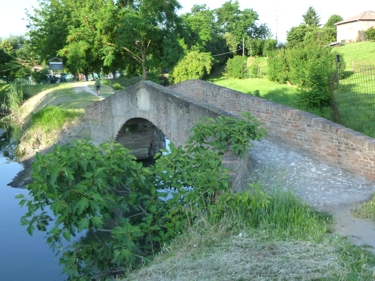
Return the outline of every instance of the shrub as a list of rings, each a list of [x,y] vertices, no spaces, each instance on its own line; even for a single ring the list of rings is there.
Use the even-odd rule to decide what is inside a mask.
[[[375,28],[373,27],[371,27],[365,31],[366,39],[371,41],[375,41]]]
[[[27,230],[31,235],[35,229],[46,232],[47,242],[54,249],[62,249],[62,239],[70,241],[71,237],[87,229],[92,239],[85,238],[64,249],[60,261],[64,266],[64,272],[72,279],[90,280],[118,276],[148,260],[173,238],[186,231],[187,227],[193,223],[198,215],[207,214],[218,193],[230,191],[229,173],[221,166],[222,156],[229,148],[235,155],[245,155],[250,144],[249,139],[255,140],[265,136],[265,130],[259,127],[260,123],[249,115],[244,115],[246,120],[226,117],[206,118],[193,129],[193,135],[184,148],[171,145],[169,154],[159,158],[160,152],[156,156],[156,164],[144,168],[126,148],[112,141],[101,144],[100,148],[85,140],[74,141],[71,145],[55,146],[55,151],[42,155],[38,153],[32,167],[32,182],[29,186],[29,199],[19,194],[20,206],[26,205],[28,210],[21,220],[22,224],[27,226]],[[238,199],[245,204],[246,198],[234,198],[234,204]],[[45,208],[50,208],[53,215],[46,212]],[[169,193],[170,197],[167,201],[164,197]]]
[[[112,88],[115,90],[121,90],[125,88],[118,83],[116,83],[112,85]]]
[[[241,79],[245,79],[247,76],[247,58],[243,56],[235,56],[231,59],[228,59],[227,64],[227,73],[229,77],[237,78]]]
[[[210,53],[204,53],[196,51],[191,51],[181,60],[177,64],[174,68],[171,75],[171,79],[175,83],[179,83],[186,80],[193,79],[202,79],[206,75],[210,73],[213,62],[213,59]]]
[[[277,82],[283,84],[287,82],[288,80],[289,67],[288,58],[287,52],[285,48],[283,48],[278,51],[271,52],[269,53],[268,64],[268,76],[269,80]]]

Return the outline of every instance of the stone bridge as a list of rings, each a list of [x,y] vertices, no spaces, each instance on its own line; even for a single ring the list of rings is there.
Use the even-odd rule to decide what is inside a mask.
[[[219,86],[199,80],[189,80],[173,86],[166,88],[149,81],[143,81],[137,84],[89,106],[85,110],[85,118],[89,125],[91,137],[94,143],[99,144],[112,138],[133,149],[135,155],[139,158],[151,157],[159,148],[163,134],[176,145],[182,145],[186,142],[195,123],[203,117],[207,116],[215,118],[219,115],[241,117],[240,112],[249,112],[259,120],[263,122],[269,137],[310,153],[324,162],[335,165],[343,169],[375,181],[375,140],[338,124],[312,114]],[[235,173],[234,177],[237,182],[243,181],[247,170],[247,162],[240,162],[228,155],[224,164],[231,168]]]

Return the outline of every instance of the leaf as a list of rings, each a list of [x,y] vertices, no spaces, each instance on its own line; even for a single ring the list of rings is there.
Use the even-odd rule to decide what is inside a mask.
[[[30,233],[28,234],[32,236],[33,234],[34,229],[35,229],[33,225],[31,223],[27,228],[27,232]]]
[[[81,231],[89,228],[90,221],[86,218],[84,218],[80,220],[78,224],[78,231],[81,232]]]
[[[70,242],[70,234],[71,234],[69,230],[67,230],[63,233],[63,237],[69,242]]]

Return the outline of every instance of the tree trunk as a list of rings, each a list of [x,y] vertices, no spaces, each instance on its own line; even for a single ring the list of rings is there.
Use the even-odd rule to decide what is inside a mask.
[[[146,80],[147,78],[146,60],[146,49],[144,49],[146,48],[142,49],[142,80]]]

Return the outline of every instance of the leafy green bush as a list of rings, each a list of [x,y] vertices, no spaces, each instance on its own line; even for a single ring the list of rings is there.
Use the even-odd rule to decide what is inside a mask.
[[[260,63],[256,58],[251,65],[250,68],[250,77],[253,78],[259,78],[261,76],[260,71]]]
[[[289,82],[297,86],[299,94],[298,103],[300,107],[305,110],[315,110],[322,111],[324,107],[329,107],[332,103],[329,82],[336,73],[336,53],[329,48],[308,44],[292,48],[279,51],[270,55],[268,68],[269,79],[281,83]],[[339,72],[342,73],[345,68],[345,62],[343,57],[339,65]]]
[[[112,85],[112,88],[115,90],[121,90],[125,88],[118,83],[116,83]]]
[[[288,76],[289,69],[288,56],[287,50],[284,48],[280,49],[280,50],[272,52],[269,53],[268,64],[268,76],[269,80],[277,82],[281,84],[283,84],[287,82],[289,77]]]
[[[244,56],[235,56],[231,59],[228,59],[227,64],[227,73],[229,77],[243,79],[247,78],[247,58]]]
[[[70,278],[99,279],[122,274],[148,260],[173,238],[186,231],[188,225],[194,224],[196,216],[210,213],[210,206],[215,202],[217,195],[230,190],[229,173],[221,166],[222,156],[230,148],[235,155],[244,155],[250,146],[249,139],[259,139],[266,134],[256,119],[247,114],[244,119],[235,119],[226,117],[206,118],[193,129],[194,134],[184,148],[171,145],[169,154],[160,157],[160,152],[156,156],[156,164],[144,168],[126,148],[112,141],[104,143],[97,147],[86,140],[75,141],[73,145],[56,146],[54,151],[45,155],[37,154],[32,173],[33,182],[28,186],[30,199],[26,199],[23,195],[19,195],[21,206],[26,205],[28,210],[21,220],[22,224],[27,226],[27,230],[31,235],[35,229],[46,232],[47,242],[52,248],[62,250],[62,238],[69,240],[80,232],[88,230],[86,237],[64,249],[60,261],[64,266],[64,271]],[[44,210],[48,207],[52,210],[53,216]]]
[[[180,61],[177,64],[174,68],[171,74],[171,80],[175,83],[179,83],[186,80],[193,79],[202,79],[206,75],[210,73],[213,62],[213,59],[210,53],[204,53],[197,51],[191,51]]]
[[[375,41],[375,28],[373,27],[371,27],[365,31],[366,39],[370,41]]]
[[[5,96],[5,102],[3,105],[3,107],[11,111],[15,111],[16,110],[20,107],[23,102],[24,95],[23,86],[26,82],[22,80],[24,79],[15,79],[10,85],[9,89],[6,91]]]

